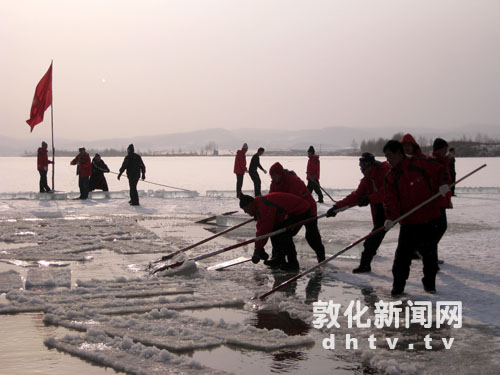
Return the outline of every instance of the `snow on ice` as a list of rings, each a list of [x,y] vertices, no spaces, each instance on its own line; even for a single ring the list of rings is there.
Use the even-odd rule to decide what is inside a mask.
[[[210,236],[221,228],[212,223],[194,224],[199,219],[231,210],[239,212],[225,220],[229,226],[247,218],[239,211],[237,200],[212,191],[211,196],[190,196],[168,197],[153,193],[141,198],[141,207],[130,207],[124,199],[91,199],[87,201],[19,199],[0,199],[0,292],[6,293],[0,301],[0,314],[43,313],[43,324],[67,328],[67,334],[45,338],[45,345],[97,364],[132,374],[307,373],[322,374],[380,373],[395,374],[474,373],[495,374],[500,366],[500,321],[497,314],[500,309],[500,259],[498,242],[500,194],[494,191],[480,192],[476,189],[454,198],[454,209],[448,211],[448,230],[439,246],[440,258],[445,261],[438,275],[436,295],[425,294],[421,285],[421,261],[413,264],[403,303],[409,301],[461,301],[463,308],[463,328],[444,327],[425,329],[416,325],[406,328],[348,327],[347,316],[342,314],[351,301],[361,301],[373,319],[374,304],[380,300],[393,301],[389,293],[392,281],[391,269],[398,231],[397,227],[389,232],[373,262],[371,274],[355,275],[350,272],[359,262],[360,246],[262,301],[255,297],[290,278],[290,274],[272,272],[262,265],[248,262],[220,271],[209,271],[206,267],[252,253],[252,246],[245,246],[197,263],[186,260],[182,266],[153,276],[146,270],[150,261]],[[329,255],[371,231],[369,208],[353,208],[333,218],[320,220],[320,230]],[[177,262],[254,237],[254,224],[249,224],[170,260]],[[343,307],[338,318],[339,328],[313,328],[313,302],[331,300]],[[302,230],[296,238],[301,269],[315,265],[314,252],[308,247]],[[346,349],[347,335],[358,340],[358,350]],[[324,349],[323,342],[335,335],[335,349]],[[388,348],[387,338],[398,338],[395,350]],[[367,339],[372,335],[378,349],[370,349]],[[432,336],[432,350],[426,349],[424,339]],[[450,350],[444,346],[451,337],[453,341]],[[320,214],[330,206],[320,205]],[[281,353],[289,358],[277,361]],[[241,363],[233,364],[230,357]]]

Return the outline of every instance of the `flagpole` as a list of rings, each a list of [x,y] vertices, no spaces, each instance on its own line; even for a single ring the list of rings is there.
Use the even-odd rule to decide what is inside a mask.
[[[54,192],[55,188],[55,162],[54,164],[55,158],[54,135],[53,118],[53,66],[53,60],[51,61],[52,71],[51,94],[51,123],[52,143],[52,189]]]

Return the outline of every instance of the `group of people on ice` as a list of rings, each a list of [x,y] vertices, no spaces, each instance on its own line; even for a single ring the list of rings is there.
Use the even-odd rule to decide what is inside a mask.
[[[425,155],[415,140],[409,133],[400,140],[389,140],[382,149],[387,162],[377,161],[372,153],[364,152],[359,159],[359,166],[363,176],[357,188],[327,211],[326,216],[333,217],[349,207],[370,205],[373,224],[373,229],[364,242],[359,266],[352,270],[353,274],[371,272],[371,262],[387,232],[396,224],[400,223],[400,230],[392,268],[393,280],[391,295],[396,296],[403,294],[409,276],[412,259],[422,258],[423,272],[422,284],[425,292],[436,293],[435,279],[439,269],[438,244],[447,228],[446,209],[452,208],[451,198],[455,179],[454,153],[449,152],[447,142],[441,138],[435,138],[432,155]],[[256,237],[285,228],[290,228],[271,237],[272,250],[271,257],[264,249],[268,238],[256,241],[252,261],[257,264],[261,259],[268,267],[291,271],[299,271],[299,265],[293,239],[304,223],[307,243],[315,251],[318,262],[325,261],[325,251],[317,223],[317,205],[311,193],[316,192],[319,202],[323,202],[319,177],[320,163],[313,147],[308,149],[307,185],[292,171],[287,170],[278,161],[270,167],[269,172],[272,181],[268,194],[260,196],[260,181],[254,197],[241,193],[241,186],[246,169],[245,154],[249,147],[245,143],[236,155],[234,172],[237,176],[237,194],[241,208],[256,220]],[[257,165],[265,172],[257,158]]]
[[[69,165],[77,165],[76,173],[78,176],[80,195],[77,199],[86,200],[90,192],[98,189],[108,193],[108,186],[104,173],[108,173],[111,171],[97,152],[91,162],[89,154],[86,151],[85,147],[80,147],[78,153]],[[129,204],[135,206],[139,206],[139,198],[137,189],[137,185],[140,178],[145,179],[146,168],[140,155],[136,154],[134,150],[134,145],[130,144],[127,149],[127,154],[124,159],[117,178],[120,180],[121,175],[126,171],[129,183],[130,193],[130,199]],[[37,155],[37,166],[40,176],[40,193],[52,192],[47,183],[47,173],[49,164],[55,163],[48,158],[47,142],[42,142],[41,146],[38,150]]]

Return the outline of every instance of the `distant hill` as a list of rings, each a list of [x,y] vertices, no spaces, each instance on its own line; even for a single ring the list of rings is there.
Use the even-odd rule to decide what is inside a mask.
[[[432,129],[374,128],[357,129],[344,127],[332,127],[291,131],[267,129],[244,129],[230,130],[217,128],[188,132],[134,137],[133,142],[137,150],[144,151],[169,151],[198,152],[210,143],[215,144],[219,150],[228,150],[233,151],[239,149],[244,142],[248,143],[250,151],[254,151],[259,147],[263,147],[268,151],[305,150],[312,144],[318,153],[327,152],[350,148],[354,145],[359,145],[364,140],[383,138],[390,138],[397,133],[411,133],[416,137],[434,138],[439,136],[448,140],[468,138],[474,140],[480,135],[495,139],[500,139],[500,126],[486,126],[474,125],[448,130]],[[130,137],[96,140],[80,140],[56,139],[56,149],[63,150],[76,150],[82,146],[89,148],[102,150],[111,148],[125,151],[131,141]],[[42,140],[31,135],[23,139],[18,139],[0,136],[0,156],[21,156],[26,152],[33,153]]]

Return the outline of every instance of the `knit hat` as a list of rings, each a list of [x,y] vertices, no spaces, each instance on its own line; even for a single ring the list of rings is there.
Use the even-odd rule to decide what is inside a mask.
[[[247,143],[244,143],[242,147],[242,149],[248,149],[248,147]]]
[[[313,153],[314,155],[315,151],[315,150],[313,146],[310,146],[308,150],[306,151],[309,153]]]
[[[443,139],[441,138],[437,138],[434,140],[433,147],[433,151],[436,151],[445,147],[448,147],[448,143]]]
[[[254,202],[254,198],[248,195],[242,194],[240,194],[239,201],[239,205],[242,209],[247,206]]]
[[[364,152],[359,159],[359,164],[365,166],[369,166],[374,164],[375,162],[375,158],[373,154],[368,152]]]
[[[270,167],[269,172],[270,175],[274,174],[283,175],[284,173],[284,169],[282,165],[278,162],[276,162]]]
[[[134,151],[134,145],[132,144],[130,144],[127,149],[127,151],[135,152]]]

